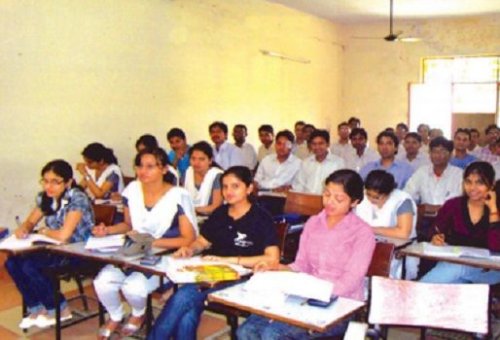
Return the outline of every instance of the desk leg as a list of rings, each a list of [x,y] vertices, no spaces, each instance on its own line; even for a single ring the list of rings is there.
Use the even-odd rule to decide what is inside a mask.
[[[61,338],[61,325],[60,316],[61,318],[60,301],[61,291],[60,282],[57,274],[53,274],[52,276],[54,287],[54,292],[55,314],[55,338],[56,340],[60,340]]]
[[[402,262],[402,275],[401,279],[404,280],[406,279],[406,258],[408,257],[404,256],[403,255]]]

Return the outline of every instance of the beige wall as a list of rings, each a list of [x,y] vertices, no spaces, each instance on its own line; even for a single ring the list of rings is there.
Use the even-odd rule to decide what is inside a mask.
[[[74,164],[80,160],[80,152],[88,142],[100,141],[114,149],[125,172],[130,175],[134,141],[142,132],[154,133],[165,146],[164,134],[170,127],[179,126],[185,129],[191,141],[208,138],[207,127],[212,120],[224,120],[230,125],[243,122],[249,127],[252,142],[257,143],[256,130],[261,123],[271,123],[278,129],[291,128],[296,119],[305,119],[319,126],[329,126],[330,120],[337,121],[340,104],[341,63],[342,49],[335,43],[339,40],[336,26],[326,21],[260,0],[181,0],[177,1],[143,0],[29,1],[5,0],[0,3],[0,25],[2,32],[0,43],[0,114],[2,118],[0,184],[1,195],[0,225],[13,226],[16,214],[24,218],[33,204],[41,167],[49,160],[62,157]],[[312,61],[306,64],[262,56],[260,48]]]
[[[351,38],[357,36],[384,36],[388,34],[387,22],[382,24],[342,26],[342,34],[345,45],[343,72],[345,76],[342,85],[342,114],[345,119],[353,115],[361,117],[363,125],[367,128],[369,136],[372,141],[378,132],[388,126],[394,126],[399,122],[408,122],[408,83],[420,81],[420,59],[427,56],[468,55],[500,53],[500,15],[496,16],[448,20],[434,20],[405,23],[396,22],[395,31],[402,30],[409,35],[421,37],[423,41],[416,43],[387,42],[383,40],[364,40]]]

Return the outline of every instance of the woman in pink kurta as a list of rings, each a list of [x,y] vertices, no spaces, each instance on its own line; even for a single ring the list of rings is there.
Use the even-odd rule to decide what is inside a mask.
[[[261,263],[256,269],[292,270],[307,273],[319,278],[333,282],[334,286],[331,294],[359,300],[363,300],[363,282],[370,263],[375,246],[375,238],[371,227],[353,213],[352,209],[363,199],[363,181],[357,173],[351,170],[344,169],[333,172],[326,180],[323,195],[324,209],[317,215],[311,217],[307,222],[300,240],[299,250],[295,262],[287,266],[279,264]],[[344,332],[347,326],[347,321],[336,326],[324,333],[311,333],[303,329],[277,321],[271,322],[268,318],[252,315],[238,328],[238,339],[300,339],[340,335]]]

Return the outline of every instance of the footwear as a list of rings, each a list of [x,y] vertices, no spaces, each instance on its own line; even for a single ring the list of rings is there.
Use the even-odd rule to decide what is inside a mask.
[[[112,334],[116,332],[120,326],[121,325],[121,321],[116,322],[111,320],[108,320],[108,321],[104,326],[100,328],[98,334],[98,338],[99,340],[103,340],[110,339]]]
[[[52,326],[56,325],[56,321],[55,316],[50,316],[46,314],[42,314],[38,316],[36,320],[35,325],[40,328],[46,328]],[[69,320],[73,317],[72,313],[65,313],[65,315],[61,315],[60,322],[68,321]]]
[[[125,337],[130,336],[131,336],[139,331],[142,327],[144,320],[144,316],[136,317],[132,316],[122,328],[121,332],[121,336]],[[138,324],[132,323],[130,319],[135,318],[140,322]]]
[[[23,329],[27,329],[36,325],[37,325],[37,320],[39,316],[40,315],[36,315],[36,316],[30,314],[26,317],[23,318],[19,324],[19,328]]]

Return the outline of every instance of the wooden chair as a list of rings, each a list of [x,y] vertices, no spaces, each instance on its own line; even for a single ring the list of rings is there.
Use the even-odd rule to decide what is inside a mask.
[[[367,272],[366,276],[370,278],[375,276],[388,277],[390,272],[391,262],[393,258],[395,250],[395,245],[391,243],[381,242],[377,242],[375,248],[370,265]]]
[[[124,187],[125,186],[126,186],[131,182],[135,180],[135,177],[129,176],[123,176]]]
[[[280,258],[282,261],[285,257],[285,253],[286,239],[290,226],[290,224],[286,222],[276,222],[275,224],[279,242],[280,254]]]
[[[417,221],[416,225],[417,239],[418,242],[429,242],[431,238],[430,236],[434,226],[434,222],[437,214],[438,206],[434,206],[425,204],[422,204],[417,206]],[[436,262],[428,259],[421,259],[420,261],[418,274],[417,278],[421,278],[435,266]]]
[[[294,213],[307,216],[317,215],[323,208],[323,203],[321,195],[309,194],[290,191],[287,194],[284,207],[284,213]]]
[[[470,333],[474,335],[481,334],[485,335],[489,332],[488,316],[489,294],[489,286],[485,284],[443,284],[423,283],[411,281],[389,279],[380,277],[373,277],[371,281],[371,290],[370,307],[368,321],[370,325],[382,325],[386,327],[392,325],[418,327],[421,331],[421,338],[425,339],[425,328],[432,328],[454,330]]]
[[[102,223],[105,225],[112,225],[116,214],[117,209],[115,205],[99,204],[100,205],[93,204],[93,208],[95,217],[95,221],[96,225]]]

